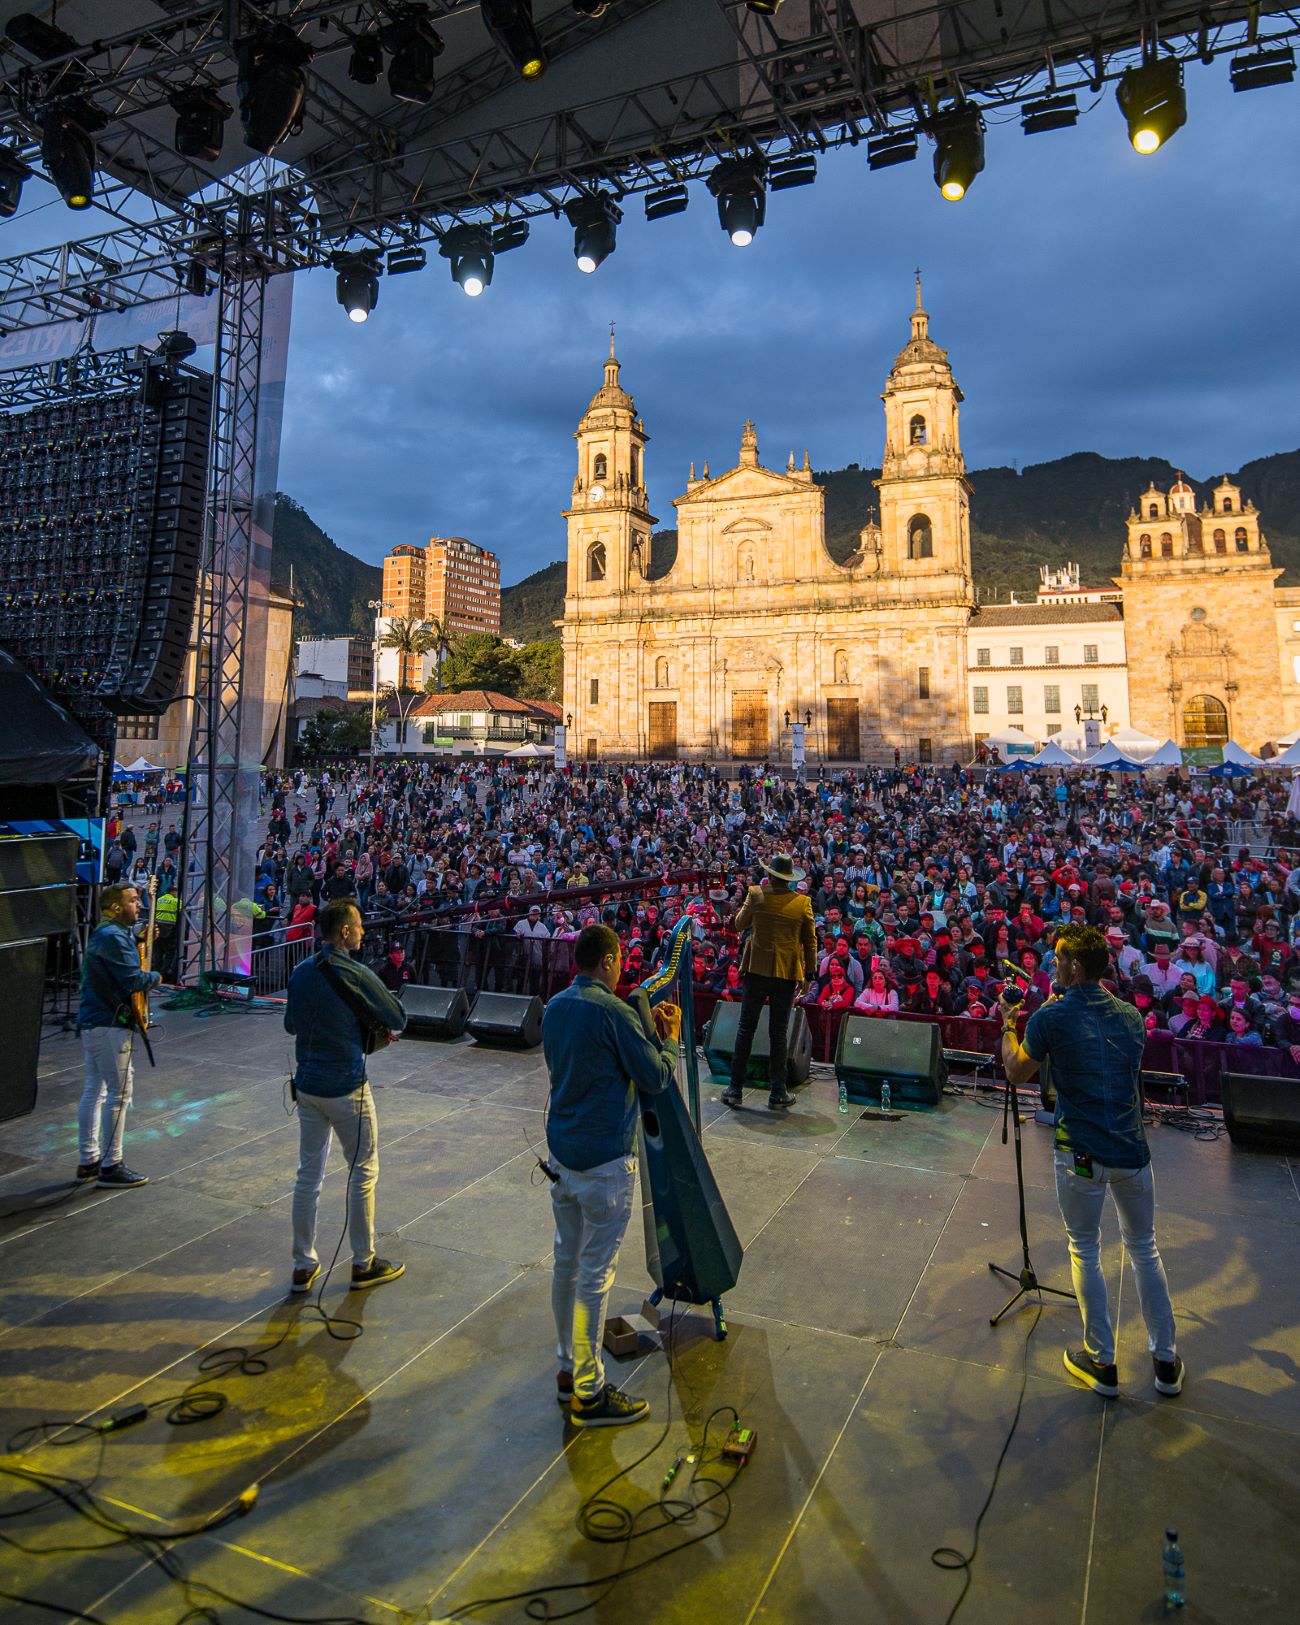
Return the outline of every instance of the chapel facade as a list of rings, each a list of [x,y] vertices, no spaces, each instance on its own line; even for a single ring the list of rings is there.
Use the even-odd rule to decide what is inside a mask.
[[[883,394],[886,429],[877,521],[864,525],[856,552],[837,565],[824,546],[824,492],[814,483],[808,455],[780,471],[763,466],[754,423],[743,426],[737,465],[718,475],[691,473],[677,507],[678,544],[672,567],[658,579],[648,579],[654,517],[648,512],[644,461],[648,436],[621,378],[612,338],[605,379],[576,429],[577,467],[569,510],[564,621],[564,699],[569,751],[577,756],[700,759],[789,759],[792,725],[805,720],[809,759],[851,761],[891,758],[896,748],[909,760],[969,759],[973,746],[967,704],[966,635],[974,604],[970,559],[970,494],[959,437],[960,392],[944,350],[931,338],[918,278],[910,338],[896,358]]]

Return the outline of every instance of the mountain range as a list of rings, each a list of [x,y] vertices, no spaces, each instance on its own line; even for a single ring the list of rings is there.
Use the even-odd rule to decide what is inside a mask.
[[[1203,501],[1221,476],[1196,477],[1159,458],[1112,459],[1085,452],[1024,468],[996,467],[972,471],[972,568],[980,599],[1005,599],[1010,592],[1031,599],[1039,583],[1039,566],[1079,562],[1084,585],[1104,585],[1118,572],[1127,516],[1151,482],[1166,491],[1181,471]],[[298,620],[299,634],[369,629],[368,599],[378,596],[383,572],[346,552],[321,531],[300,504],[281,492],[276,499],[272,585],[287,591],[292,568],[294,593],[303,604]],[[1274,562],[1300,581],[1300,449],[1254,459],[1229,477],[1259,509]],[[562,616],[566,566],[562,558],[502,591],[502,634],[526,642],[559,636],[554,623]],[[872,483],[880,471],[850,464],[847,468],[813,474],[825,491],[826,546],[839,563],[854,551],[860,529],[879,500]],[[676,556],[677,531],[666,529],[654,533],[650,576],[663,576]]]

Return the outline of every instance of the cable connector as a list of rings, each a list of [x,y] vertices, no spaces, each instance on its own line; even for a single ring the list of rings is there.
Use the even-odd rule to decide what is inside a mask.
[[[538,1156],[536,1160],[538,1168],[542,1171],[546,1178],[553,1184],[559,1184],[559,1175],[549,1163]]]
[[[148,1407],[143,1404],[137,1404],[112,1415],[100,1426],[103,1433],[121,1431],[145,1421],[149,1413]]]

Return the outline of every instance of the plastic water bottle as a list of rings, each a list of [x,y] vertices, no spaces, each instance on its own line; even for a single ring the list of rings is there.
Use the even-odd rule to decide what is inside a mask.
[[[884,1081],[881,1087],[881,1110],[882,1114],[889,1114],[891,1111],[891,1091],[889,1081]]]
[[[848,1113],[848,1100],[847,1085],[845,1081],[841,1080],[839,1084],[838,1099],[838,1108],[841,1113]]]
[[[1166,1542],[1163,1552],[1165,1614],[1173,1612],[1185,1606],[1185,1567],[1183,1551],[1179,1543],[1177,1531],[1169,1528],[1166,1532]]]

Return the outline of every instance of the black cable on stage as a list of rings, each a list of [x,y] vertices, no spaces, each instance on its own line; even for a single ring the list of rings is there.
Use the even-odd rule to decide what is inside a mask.
[[[943,1625],[952,1625],[972,1583],[974,1562],[978,1552],[981,1526],[994,1498],[1003,1466],[1019,1424],[1027,1391],[1029,1347],[1034,1332],[1037,1328],[1045,1306],[1040,1295],[1034,1318],[1026,1334],[1023,1349],[1021,1384],[1014,1415],[997,1460],[988,1492],[974,1523],[972,1546],[968,1555],[950,1547],[935,1548],[930,1555],[930,1561],[937,1567],[951,1571],[963,1571],[965,1576],[962,1588]]]

